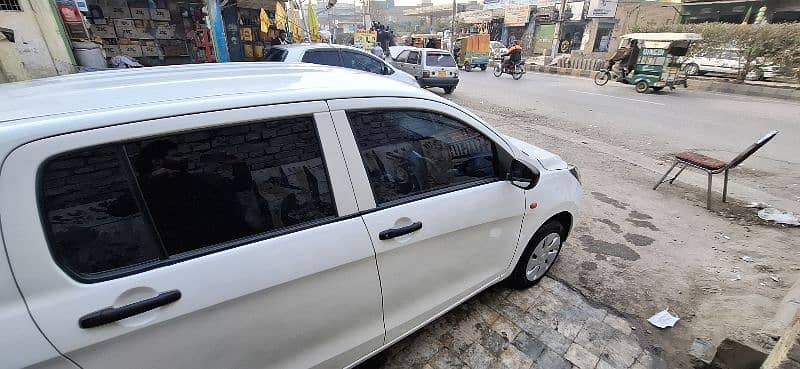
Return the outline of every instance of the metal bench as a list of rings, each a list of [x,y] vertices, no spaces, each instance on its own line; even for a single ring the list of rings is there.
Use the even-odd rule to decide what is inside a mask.
[[[727,197],[728,171],[737,166],[757,151],[773,138],[779,131],[771,131],[751,145],[745,150],[729,162],[725,162],[720,160],[697,153],[689,151],[682,152],[675,154],[675,162],[654,186],[652,190],[656,190],[663,183],[668,181],[671,185],[677,177],[688,167],[693,167],[701,170],[707,173],[708,177],[707,202],[707,208],[711,209],[712,183],[712,176],[715,174],[724,173],[724,180],[722,200],[726,203]],[[670,180],[665,180],[672,171],[677,165],[681,165],[679,171]]]

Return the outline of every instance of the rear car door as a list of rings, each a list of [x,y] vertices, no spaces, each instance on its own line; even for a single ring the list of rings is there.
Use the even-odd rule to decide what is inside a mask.
[[[397,338],[499,279],[509,266],[516,248],[525,209],[524,191],[503,180],[502,168],[510,159],[510,146],[495,132],[459,110],[441,103],[416,99],[383,98],[379,99],[353,99],[329,101],[355,189],[358,203],[376,250],[383,294],[387,342]]]
[[[297,368],[346,366],[384,343],[380,289],[373,247],[362,220],[354,216],[357,206],[327,105],[321,101],[201,113],[119,125],[40,139],[21,146],[7,157],[0,173],[0,220],[10,263],[34,321],[56,349],[84,368]]]
[[[302,62],[309,63],[332,66],[343,66],[342,61],[339,53],[337,49],[312,49],[306,51],[303,56],[301,60]]]

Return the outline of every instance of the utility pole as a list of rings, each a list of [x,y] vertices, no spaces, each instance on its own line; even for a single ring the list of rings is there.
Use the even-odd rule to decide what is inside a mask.
[[[453,7],[452,12],[452,16],[450,34],[450,45],[448,45],[449,48],[452,52],[452,46],[455,40],[456,19],[457,13],[457,0],[453,0],[452,7]]]
[[[558,51],[560,38],[561,30],[563,26],[565,9],[566,7],[566,0],[561,0],[558,13],[558,18],[555,29],[551,52],[551,55],[554,59]]]

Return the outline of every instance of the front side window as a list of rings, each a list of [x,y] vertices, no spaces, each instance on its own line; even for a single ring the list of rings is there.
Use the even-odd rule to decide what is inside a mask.
[[[407,63],[414,64],[419,64],[420,60],[418,51],[410,51],[407,59]]]
[[[353,52],[343,52],[343,65],[348,68],[364,71],[377,74],[384,74],[384,64],[375,58],[366,55]]]
[[[401,52],[396,59],[397,62],[405,63],[409,54],[409,52],[410,51],[406,50],[402,52]]]
[[[288,51],[285,49],[277,47],[271,47],[267,53],[264,58],[265,61],[272,62],[283,62],[288,54]]]
[[[54,257],[69,270],[87,278],[127,267],[173,258],[184,253],[205,248],[240,244],[255,236],[265,235],[310,222],[334,217],[336,212],[313,117],[298,117],[271,121],[229,126],[111,145],[59,155],[44,165],[41,185],[44,216]]]
[[[379,206],[419,194],[474,182],[496,179],[494,143],[473,128],[456,120],[438,113],[408,110],[390,110],[386,111],[352,111],[347,113],[367,172],[376,202]]]
[[[302,62],[309,63],[332,66],[342,66],[339,56],[338,51],[334,50],[324,50],[322,51],[309,51],[305,53],[302,59]]]

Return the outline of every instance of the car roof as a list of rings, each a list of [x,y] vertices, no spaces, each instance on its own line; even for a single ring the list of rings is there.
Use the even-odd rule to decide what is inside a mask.
[[[210,63],[91,72],[20,82],[0,84],[0,128],[23,123],[37,118],[102,112],[137,108],[136,119],[153,119],[160,114],[153,104],[197,103],[197,99],[214,100],[258,96],[261,105],[343,98],[388,96],[422,98],[439,101],[445,100],[425,90],[369,73],[341,68],[302,63],[281,63],[249,62],[245,63]],[[223,101],[219,104],[229,104],[228,108],[236,107],[236,102]],[[193,113],[192,107],[184,107],[186,113]],[[101,121],[94,126],[104,126]]]
[[[305,50],[323,48],[335,48],[355,50],[364,52],[364,50],[360,49],[347,45],[334,44],[326,43],[312,43],[308,44],[296,44],[276,45],[272,47],[282,48],[288,50],[296,50],[300,49]]]

